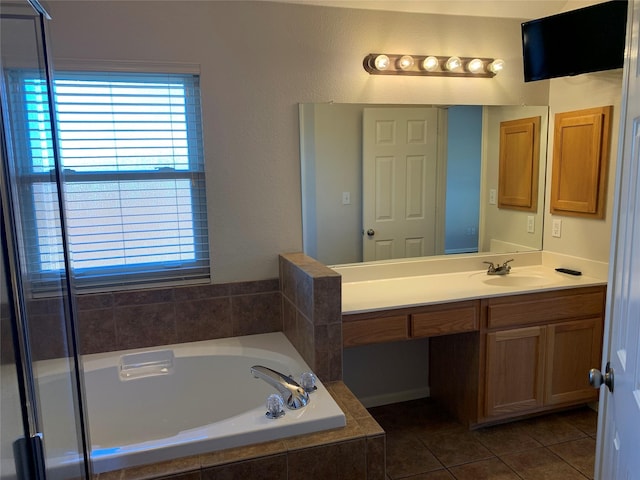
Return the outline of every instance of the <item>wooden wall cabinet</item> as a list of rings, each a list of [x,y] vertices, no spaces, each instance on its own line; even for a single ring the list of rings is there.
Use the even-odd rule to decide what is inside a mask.
[[[550,210],[552,214],[596,218],[604,218],[609,157],[612,105],[576,111],[555,114],[552,178]]]
[[[535,212],[537,207],[539,169],[540,129],[541,117],[533,117],[501,122],[500,127],[499,170],[498,207]]]

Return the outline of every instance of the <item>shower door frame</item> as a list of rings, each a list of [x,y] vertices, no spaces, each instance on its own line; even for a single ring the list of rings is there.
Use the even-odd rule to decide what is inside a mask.
[[[14,453],[17,474],[22,470],[25,478],[39,480],[47,478],[47,469],[36,383],[33,368],[34,363],[29,338],[28,317],[21,274],[16,212],[12,191],[11,164],[14,159],[8,141],[11,135],[11,125],[4,118],[4,113],[0,107],[0,125],[4,134],[0,140],[0,158],[3,162],[0,178],[0,213],[2,241],[7,248],[2,250],[8,286],[8,302],[12,312],[12,329],[24,438],[16,441]],[[53,94],[53,70],[49,54],[46,22],[52,18],[37,0],[23,0],[25,9],[29,6],[34,10],[32,14],[2,14],[3,18],[32,19],[37,28],[36,42],[41,50],[39,54],[40,73],[46,81],[53,155],[55,168],[52,173],[57,192],[57,209],[59,217],[64,265],[60,298],[63,306],[66,339],[68,346],[66,352],[72,366],[68,372],[73,388],[71,400],[75,417],[81,478],[91,479],[90,451],[83,398],[83,379],[78,347],[72,281],[70,277],[72,271],[68,251],[63,204],[63,172],[59,156]],[[2,104],[7,105],[4,71],[0,60],[1,77],[0,82],[0,92]]]

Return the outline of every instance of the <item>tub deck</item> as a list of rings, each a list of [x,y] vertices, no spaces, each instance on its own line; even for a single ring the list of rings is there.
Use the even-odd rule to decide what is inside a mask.
[[[317,390],[310,394],[310,404],[295,410],[285,409],[285,415],[277,419],[266,418],[265,399],[276,391],[272,386],[252,376],[250,369],[253,365],[263,365],[296,379],[310,369],[282,332],[225,338],[151,348],[83,356],[86,398],[90,435],[92,468],[96,473],[154,463],[195,454],[200,454],[342,427],[346,424],[345,415],[320,380],[316,384]]]
[[[343,382],[338,381],[325,384],[326,388],[345,414],[347,426],[331,430],[208,453],[184,457],[148,465],[115,470],[94,475],[93,480],[163,480],[171,475],[173,480],[194,480],[204,478],[257,478],[264,480],[300,480],[342,478],[385,480],[385,432]]]

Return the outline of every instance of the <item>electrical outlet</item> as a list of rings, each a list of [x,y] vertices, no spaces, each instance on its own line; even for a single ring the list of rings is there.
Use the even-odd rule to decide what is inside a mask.
[[[489,192],[489,204],[491,205],[495,205],[497,202],[497,190],[495,189],[490,189]]]
[[[342,195],[342,203],[343,205],[347,205],[351,204],[350,196],[350,192],[343,192]]]
[[[535,231],[535,218],[533,215],[529,215],[528,217],[527,215],[527,232],[530,233],[534,233]]]
[[[560,238],[561,236],[562,220],[560,219],[553,219],[552,224],[552,237],[556,237]]]

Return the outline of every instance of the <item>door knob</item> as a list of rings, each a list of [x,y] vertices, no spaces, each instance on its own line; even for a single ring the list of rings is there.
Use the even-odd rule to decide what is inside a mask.
[[[610,367],[610,362],[607,362],[604,376],[599,369],[591,369],[589,372],[589,384],[595,388],[600,388],[603,384],[606,385],[610,392],[613,393],[614,389],[614,369]]]
[[[375,235],[375,231],[372,229],[368,229],[366,232],[369,237],[371,237]]]

